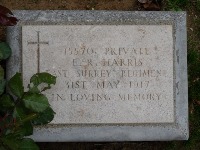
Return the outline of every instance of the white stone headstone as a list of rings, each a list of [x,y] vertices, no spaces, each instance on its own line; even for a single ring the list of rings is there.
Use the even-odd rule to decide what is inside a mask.
[[[18,46],[8,65],[8,79],[17,71],[23,72],[24,85],[27,86],[32,75],[38,72],[47,72],[57,76],[57,81],[56,85],[45,93],[49,99],[51,105],[56,113],[54,120],[48,126],[36,128],[34,138],[38,141],[107,141],[170,140],[174,139],[179,140],[188,138],[187,93],[186,29],[185,22],[185,13],[154,12],[150,13],[119,12],[61,11],[17,11],[16,15],[21,20],[17,26],[8,29],[8,40],[13,48]],[[10,36],[14,34],[15,38]],[[15,62],[19,59],[19,63]]]

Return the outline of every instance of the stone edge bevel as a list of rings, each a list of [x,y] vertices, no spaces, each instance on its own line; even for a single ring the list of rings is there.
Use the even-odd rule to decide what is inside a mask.
[[[171,125],[153,125],[149,126],[141,125],[111,126],[74,126],[63,126],[59,127],[59,126],[45,128],[37,128],[33,137],[36,141],[47,141],[51,142],[56,141],[104,141],[150,141],[155,140],[159,141],[168,140],[187,140],[189,135],[188,122],[188,94],[187,85],[188,87],[187,78],[187,54],[186,21],[186,12],[137,12],[105,11],[53,11],[55,10],[43,11],[38,10],[36,11],[15,11],[14,13],[20,20],[17,26],[7,28],[7,40],[13,50],[13,54],[7,64],[7,79],[9,79],[16,71],[21,72],[21,54],[22,45],[21,42],[21,25],[48,24],[122,24],[131,24],[134,22],[138,24],[158,24],[175,23],[175,52],[175,58],[180,58],[178,64],[177,59],[175,59],[176,77],[176,81],[179,81],[179,89],[180,93],[177,97],[176,101],[177,115],[176,113],[177,120],[175,124]]]

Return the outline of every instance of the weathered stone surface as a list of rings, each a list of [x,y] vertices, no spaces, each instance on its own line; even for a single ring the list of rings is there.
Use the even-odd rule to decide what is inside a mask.
[[[16,48],[8,64],[7,69],[8,78],[13,75],[15,71],[22,71],[26,86],[31,75],[37,72],[48,72],[57,76],[57,84],[51,90],[46,93],[56,113],[55,119],[47,126],[35,129],[34,138],[39,141],[106,141],[171,140],[175,140],[188,139],[187,76],[186,47],[186,28],[185,13],[155,12],[127,12],[87,11],[17,11],[16,14],[21,20],[17,26],[8,29],[8,40],[12,46]]]
[[[23,75],[25,81],[29,81],[32,75],[37,72],[48,72],[57,76],[57,83],[55,87],[47,93],[53,107],[56,111],[56,115],[53,124],[90,123],[146,123],[157,123],[174,122],[174,108],[173,85],[173,48],[172,25],[128,25],[130,26],[122,25],[118,26],[114,25],[76,25],[72,26],[68,25],[64,26],[54,25],[56,26],[22,26],[23,58]],[[37,42],[39,39],[39,52]]]

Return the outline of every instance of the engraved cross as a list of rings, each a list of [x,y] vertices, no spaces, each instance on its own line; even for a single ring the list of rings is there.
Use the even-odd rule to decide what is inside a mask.
[[[35,45],[36,43],[37,47],[37,63],[38,61],[37,71],[39,74],[40,70],[40,45],[43,44],[49,45],[49,42],[41,42],[40,39],[40,31],[37,31],[37,41],[35,42],[28,42],[28,45],[33,44]]]

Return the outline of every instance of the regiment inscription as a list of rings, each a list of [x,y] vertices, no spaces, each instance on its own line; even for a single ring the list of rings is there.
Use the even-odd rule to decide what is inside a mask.
[[[49,99],[52,106],[56,114],[54,119],[50,124],[122,124],[145,123],[174,123],[174,88],[173,37],[172,25],[72,25],[31,25],[22,27],[22,57],[23,63],[22,67],[24,80],[26,87],[32,75],[37,72],[49,72],[57,77],[57,83],[53,88],[45,93]]]

